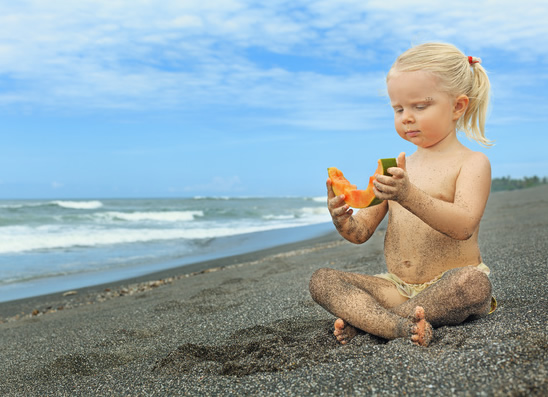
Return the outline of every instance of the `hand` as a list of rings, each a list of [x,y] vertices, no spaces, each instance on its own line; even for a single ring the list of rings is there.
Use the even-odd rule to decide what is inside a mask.
[[[334,225],[339,229],[343,224],[347,222],[352,215],[353,211],[344,201],[345,197],[343,193],[343,195],[336,196],[332,188],[332,182],[330,178],[328,178],[326,183],[328,196],[327,203],[328,209],[333,220]]]
[[[406,169],[406,164],[405,153],[403,152],[398,156],[397,161],[398,167],[392,167],[387,170],[392,176],[382,175],[376,175],[373,183],[375,196],[380,199],[385,200],[402,201],[409,195],[410,184]]]

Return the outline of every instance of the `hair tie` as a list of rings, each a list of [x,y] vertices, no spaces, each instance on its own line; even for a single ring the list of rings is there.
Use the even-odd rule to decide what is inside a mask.
[[[472,65],[476,63],[482,64],[481,63],[481,58],[475,58],[471,56],[468,56],[468,60],[470,65]]]

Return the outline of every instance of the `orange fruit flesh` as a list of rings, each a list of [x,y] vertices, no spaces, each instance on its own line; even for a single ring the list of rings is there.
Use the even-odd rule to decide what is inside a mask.
[[[357,186],[350,183],[344,176],[342,172],[335,167],[328,168],[328,173],[332,183],[332,187],[335,194],[338,195],[345,194],[345,203],[354,208],[364,208],[378,204],[379,204],[383,201],[375,197],[373,189],[373,182],[376,178],[371,175],[367,188],[363,190],[357,189]],[[390,159],[382,159],[378,160],[378,166],[374,175],[380,174],[389,175],[387,171],[386,171],[389,167],[396,166],[396,160],[392,158]]]

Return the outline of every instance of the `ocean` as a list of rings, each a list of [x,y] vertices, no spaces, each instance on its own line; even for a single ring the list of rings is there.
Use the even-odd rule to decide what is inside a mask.
[[[333,230],[324,197],[248,198],[225,198],[195,197],[178,199],[112,199],[90,200],[20,200],[0,201],[0,302],[63,291],[135,277],[191,263],[244,253],[316,237]]]

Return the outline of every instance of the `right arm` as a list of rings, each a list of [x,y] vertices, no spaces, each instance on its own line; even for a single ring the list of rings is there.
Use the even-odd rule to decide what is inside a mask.
[[[330,179],[328,179],[326,183],[328,195],[328,209],[332,218],[333,223],[341,236],[352,243],[359,244],[366,242],[371,237],[378,226],[385,216],[388,210],[388,204],[385,200],[380,204],[372,207],[361,209],[353,216],[353,211],[344,201],[344,195],[335,196]]]

